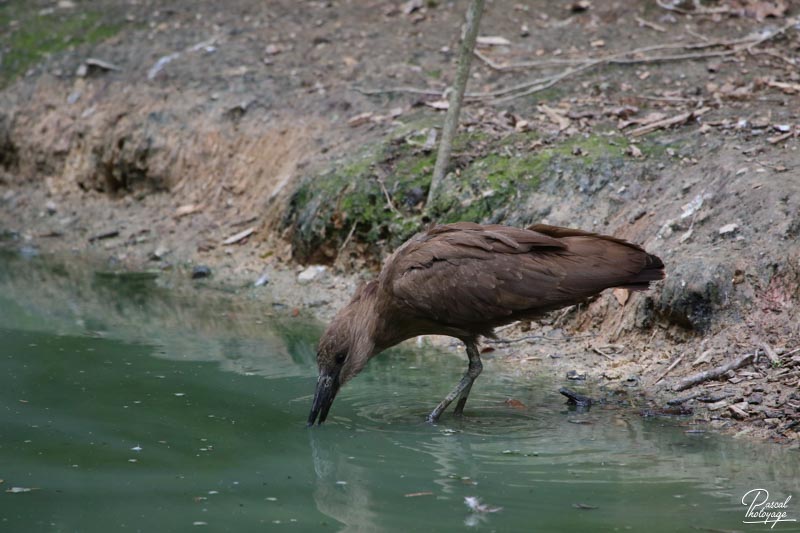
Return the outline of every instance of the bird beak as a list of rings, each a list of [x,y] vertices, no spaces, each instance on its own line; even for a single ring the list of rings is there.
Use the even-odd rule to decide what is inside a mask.
[[[318,425],[325,421],[336,394],[339,388],[338,372],[334,375],[327,375],[321,374],[318,379],[311,410],[308,420],[307,426],[313,426],[319,415]]]

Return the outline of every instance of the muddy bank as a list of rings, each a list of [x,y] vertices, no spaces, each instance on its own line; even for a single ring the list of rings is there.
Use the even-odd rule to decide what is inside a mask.
[[[637,386],[661,406],[676,399],[694,412],[686,419],[796,443],[799,326],[800,210],[797,92],[782,89],[796,83],[774,55],[733,55],[687,62],[605,66],[531,97],[496,105],[478,99],[467,106],[447,187],[434,206],[425,205],[441,112],[432,107],[452,70],[456,33],[434,29],[458,26],[463,15],[456,5],[428,6],[406,13],[385,2],[370,11],[332,2],[309,5],[312,16],[288,2],[272,2],[270,10],[239,0],[220,13],[212,3],[177,3],[174,8],[107,2],[101,19],[80,19],[79,9],[41,3],[52,12],[20,14],[19,1],[0,5],[4,17],[13,11],[19,30],[45,17],[76,18],[98,30],[92,36],[36,57],[0,91],[0,229],[12,246],[93,255],[114,268],[176,272],[188,279],[197,265],[210,268],[213,283],[242,287],[269,279],[266,301],[279,303],[278,312],[329,317],[399,243],[433,221],[467,220],[523,225],[542,222],[613,234],[642,244],[665,260],[669,277],[646,295],[610,291],[591,302],[503,332],[505,340],[539,334],[545,337],[493,345],[493,356],[534,372],[587,374],[593,389]],[[484,34],[508,36],[511,44],[481,52],[507,64],[530,56],[555,59],[586,57],[604,49],[643,46],[668,39],[608,4],[578,14],[542,3],[535,14],[500,1],[486,13]],[[636,15],[661,25],[689,24],[708,39],[732,38],[785,24],[788,13],[777,20],[730,17],[713,24],[702,17],[669,21],[643,1]],[[680,379],[759,350],[757,361],[683,392],[673,391]],[[517,83],[525,72],[506,72],[478,61],[472,82],[475,93]],[[660,121],[653,113],[687,118],[643,136],[630,131]],[[796,49],[796,30],[770,42],[780,56]],[[433,94],[364,90],[396,86],[422,87]],[[298,277],[312,263],[326,266],[323,274]]]

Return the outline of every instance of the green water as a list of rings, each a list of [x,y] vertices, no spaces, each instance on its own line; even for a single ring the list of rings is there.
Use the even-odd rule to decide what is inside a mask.
[[[247,288],[234,295],[208,289],[186,288],[168,275],[130,279],[95,272],[99,267],[8,252],[0,254],[0,480],[0,531],[401,531],[768,531],[764,524],[744,524],[743,493],[761,486],[782,502],[791,493],[787,517],[800,518],[800,464],[797,451],[706,434],[687,434],[681,421],[643,419],[634,411],[600,408],[583,414],[568,410],[556,391],[560,382],[524,379],[488,359],[461,421],[445,415],[437,427],[424,423],[424,416],[459,378],[464,356],[425,350],[399,349],[382,355],[340,393],[326,425],[308,430],[304,425],[315,380],[314,345],[320,325],[273,315],[266,288]],[[463,501],[473,495],[501,512],[472,514]],[[504,404],[505,398],[519,399],[527,408],[517,410]],[[780,523],[773,531],[797,531],[796,523]],[[21,493],[5,492],[15,487],[36,489]]]

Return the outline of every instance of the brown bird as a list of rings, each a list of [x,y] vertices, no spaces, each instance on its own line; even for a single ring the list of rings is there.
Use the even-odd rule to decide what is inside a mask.
[[[519,320],[536,318],[547,312],[581,302],[607,288],[618,287],[634,290],[647,290],[651,282],[665,278],[662,260],[636,245],[617,238],[571,229],[540,224],[524,229],[498,225],[483,225],[462,222],[436,226],[409,239],[386,262],[378,278],[360,286],[349,303],[334,318],[319,341],[317,357],[319,374],[308,425],[324,422],[339,388],[359,373],[373,356],[402,341],[420,335],[448,335],[464,341],[469,362],[468,369],[459,383],[427,417],[433,423],[458,396],[455,413],[461,415],[474,381],[483,370],[476,342],[480,336],[494,337],[493,328]]]

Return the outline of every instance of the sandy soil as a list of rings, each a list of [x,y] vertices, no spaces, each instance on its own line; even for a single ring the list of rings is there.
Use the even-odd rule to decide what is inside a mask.
[[[611,293],[542,321],[508,328],[486,354],[532,372],[587,374],[586,387],[598,396],[633,390],[644,399],[647,415],[671,416],[682,412],[687,426],[706,426],[798,445],[800,332],[797,309],[800,298],[800,189],[798,36],[788,11],[739,12],[736,2],[721,2],[726,14],[668,12],[649,2],[591,2],[587,11],[547,2],[490,4],[480,34],[508,38],[510,44],[480,48],[493,63],[477,60],[469,90],[483,93],[539,76],[539,70],[495,68],[521,61],[556,60],[544,73],[563,73],[570,61],[662,43],[719,42],[783,31],[755,48],[711,47],[707,58],[600,65],[534,96],[497,103],[481,98],[466,107],[463,123],[496,139],[524,129],[539,131],[548,146],[617,129],[625,119],[636,122],[622,132],[688,113],[686,118],[648,137],[649,153],[628,150],[629,161],[599,177],[568,176],[529,199],[525,209],[547,222],[607,232],[640,242],[666,260],[669,278],[648,295]],[[17,245],[98,255],[123,269],[150,269],[210,267],[216,283],[251,284],[266,274],[274,301],[286,304],[286,313],[308,313],[327,320],[370,271],[353,271],[354,261],[335,262],[322,277],[300,286],[296,276],[307,267],[293,262],[290,230],[278,230],[287,199],[298,182],[344,160],[360,146],[398,131],[413,111],[441,121],[441,112],[423,104],[437,101],[453,70],[462,8],[461,4],[312,2],[307,4],[237,0],[219,11],[217,2],[176,2],[167,10],[152,2],[104,2],[103,9],[124,24],[115,37],[49,57],[0,93],[0,230]],[[683,391],[674,391],[680,379],[750,354],[758,361]],[[432,95],[385,91],[396,86],[432,90]],[[90,62],[86,58],[99,58],[120,70],[109,70]],[[462,164],[469,165],[476,157],[462,154]],[[679,53],[705,53],[700,46]]]

